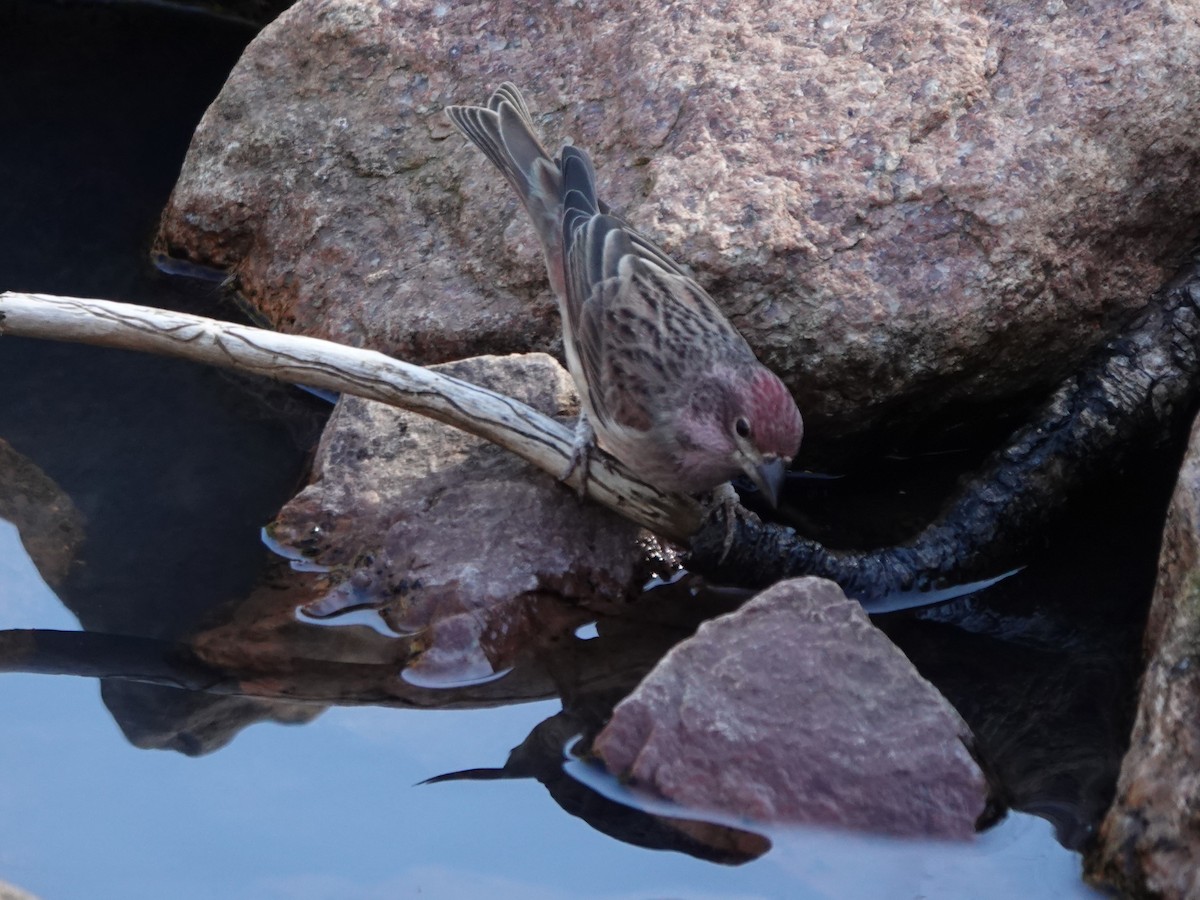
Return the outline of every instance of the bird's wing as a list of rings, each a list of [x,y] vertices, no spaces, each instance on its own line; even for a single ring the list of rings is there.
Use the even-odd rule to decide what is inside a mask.
[[[690,361],[753,356],[748,347],[705,291],[656,245],[621,219],[605,210],[596,197],[592,166],[585,152],[566,146],[561,156],[565,293],[570,339],[574,341],[592,406],[602,428],[608,423],[643,431],[654,427],[671,397],[697,377]]]

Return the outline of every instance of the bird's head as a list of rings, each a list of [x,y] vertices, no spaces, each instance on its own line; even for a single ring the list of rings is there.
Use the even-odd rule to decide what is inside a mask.
[[[692,480],[708,482],[698,489],[710,489],[738,474],[744,474],[755,484],[772,507],[777,504],[787,469],[799,448],[803,433],[802,417],[790,393],[776,375],[756,363],[750,371],[722,373],[693,394],[683,422],[681,467]]]

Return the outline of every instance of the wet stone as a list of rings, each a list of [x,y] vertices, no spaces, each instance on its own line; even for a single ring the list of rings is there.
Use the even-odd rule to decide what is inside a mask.
[[[969,749],[973,740],[966,725],[939,692],[919,676],[905,657],[832,582],[804,577],[774,585],[735,612],[702,624],[695,636],[676,646],[630,696],[617,705],[610,722],[594,741],[594,751],[615,775],[686,806],[768,822],[828,825],[903,836],[969,839],[988,802],[988,786]]]
[[[324,617],[355,607],[380,607],[388,624],[401,635],[417,636],[425,651],[405,675],[424,681],[441,677],[462,682],[495,674],[530,642],[530,604],[545,595],[576,601],[623,599],[633,586],[639,531],[634,525],[595,504],[583,502],[553,476],[537,470],[501,448],[430,419],[368,400],[342,397],[317,450],[312,483],[288,504],[270,529],[275,539],[332,571],[329,592],[304,607],[309,615]],[[436,370],[507,395],[563,420],[574,418],[577,403],[569,374],[547,355],[534,354],[503,357],[479,357],[440,366]]]
[[[1091,880],[1129,895],[1179,899],[1200,897],[1200,823],[1195,812],[1200,805],[1200,542],[1200,418],[1194,424],[1165,525],[1157,579],[1144,637],[1146,662],[1129,750],[1123,762],[1115,798],[1086,861]]]

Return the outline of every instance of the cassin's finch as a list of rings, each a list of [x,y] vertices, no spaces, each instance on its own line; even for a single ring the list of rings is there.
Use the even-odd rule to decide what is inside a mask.
[[[588,155],[568,145],[553,159],[534,135],[531,117],[518,88],[506,82],[491,96],[486,107],[454,106],[446,110],[454,125],[486,154],[519,194],[541,240],[551,283],[560,301],[566,362],[584,402],[572,464],[585,466],[593,439],[646,481],[663,489],[694,493],[715,489],[739,473],[747,475],[774,506],[788,465],[797,452],[803,432],[801,416],[786,386],[760,363],[708,294],[658,247],[609,210],[596,196],[595,177]]]

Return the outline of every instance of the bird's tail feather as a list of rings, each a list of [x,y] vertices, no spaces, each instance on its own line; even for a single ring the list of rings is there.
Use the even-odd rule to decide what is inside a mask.
[[[557,229],[561,178],[559,169],[535,135],[529,110],[516,86],[505,81],[491,96],[486,107],[470,106],[449,106],[445,111],[454,125],[491,160],[518,193],[544,240],[553,240]]]

